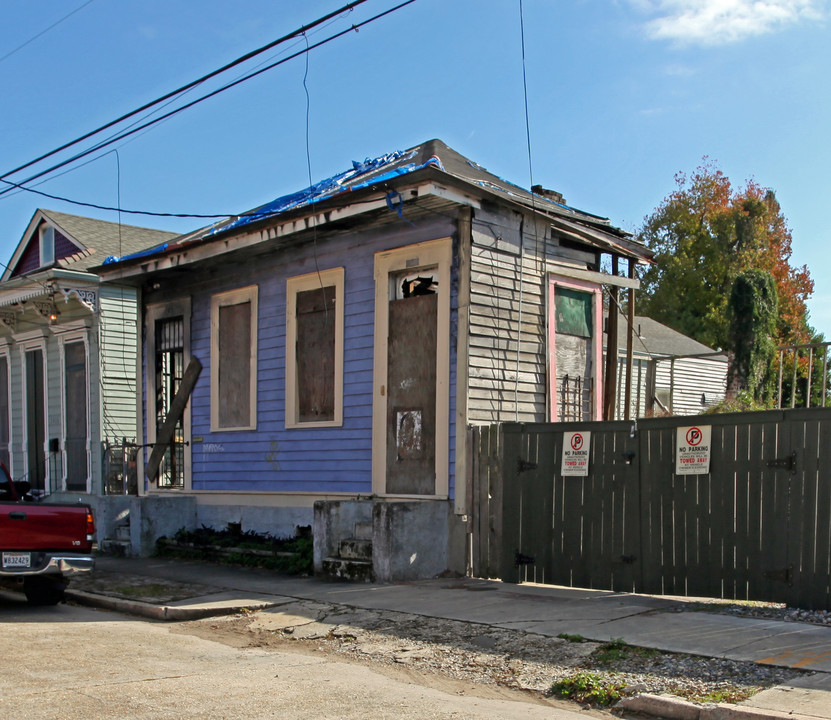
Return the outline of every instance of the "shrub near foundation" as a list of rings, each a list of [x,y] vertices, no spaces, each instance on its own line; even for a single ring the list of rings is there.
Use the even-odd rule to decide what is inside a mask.
[[[223,531],[204,526],[192,531],[182,528],[170,539],[161,536],[156,543],[156,554],[165,557],[175,557],[270,569],[286,574],[299,575],[310,575],[313,571],[313,539],[305,533],[293,538],[277,538],[268,534],[247,531],[243,532],[232,526]]]

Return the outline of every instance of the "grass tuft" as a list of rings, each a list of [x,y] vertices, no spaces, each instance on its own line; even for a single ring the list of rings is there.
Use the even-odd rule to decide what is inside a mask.
[[[609,679],[605,679],[597,674],[586,672],[579,672],[572,676],[558,680],[552,685],[550,693],[558,697],[571,699],[580,702],[598,706],[605,707],[615,704],[621,697],[621,692],[626,686],[622,683]]]

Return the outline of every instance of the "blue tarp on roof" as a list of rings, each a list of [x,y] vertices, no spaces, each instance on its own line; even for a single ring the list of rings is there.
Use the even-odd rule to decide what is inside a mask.
[[[226,224],[215,226],[206,235],[210,235],[244,226],[261,219],[317,202],[345,190],[353,190],[366,187],[394,176],[383,173],[374,177],[375,172],[393,164],[414,156],[415,152],[396,151],[374,159],[367,159],[362,162],[354,161],[352,169],[331,177],[303,190],[280,197]],[[413,164],[398,169],[398,175],[413,171],[417,167]],[[367,176],[361,183],[353,184],[356,180]]]
[[[412,163],[390,167],[413,158],[417,154],[415,150],[392,152],[377,158],[360,161],[353,161],[351,169],[324,180],[306,189],[280,197],[260,207],[234,219],[217,223],[199,235],[188,238],[193,240],[207,237],[239,228],[265,218],[275,216],[287,211],[315,203],[345,191],[361,189],[431,166],[444,170],[440,159],[435,156],[420,164]],[[173,242],[121,257],[113,256],[106,258],[102,264],[107,265],[160,253],[176,245]]]

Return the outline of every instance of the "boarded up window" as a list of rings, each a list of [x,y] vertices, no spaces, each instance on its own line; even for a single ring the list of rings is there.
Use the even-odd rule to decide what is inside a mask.
[[[0,460],[11,472],[9,453],[10,430],[9,421],[9,394],[8,371],[8,360],[6,356],[0,356]]]
[[[64,345],[65,373],[65,419],[66,435],[65,439],[66,461],[66,490],[85,491],[87,487],[88,464],[87,459],[87,372],[85,347],[83,342],[71,342]]]
[[[298,414],[300,422],[333,421],[335,416],[335,356],[336,290],[333,285],[320,288],[298,292],[296,300],[297,323],[296,356],[298,400]]]
[[[217,395],[219,428],[232,428],[245,427],[251,425],[251,302],[244,302],[236,304],[219,306],[218,337],[218,384]]]
[[[556,321],[556,333],[588,338],[592,337],[592,294],[569,289],[557,286],[555,293]]]

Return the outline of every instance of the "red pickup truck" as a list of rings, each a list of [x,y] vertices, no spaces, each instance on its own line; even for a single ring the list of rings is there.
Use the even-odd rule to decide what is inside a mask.
[[[94,569],[94,559],[91,553],[95,530],[92,509],[85,505],[66,505],[29,501],[26,496],[30,488],[28,483],[12,481],[6,467],[0,462],[0,586],[15,589],[22,589],[31,604],[53,605],[61,601],[70,576]]]

